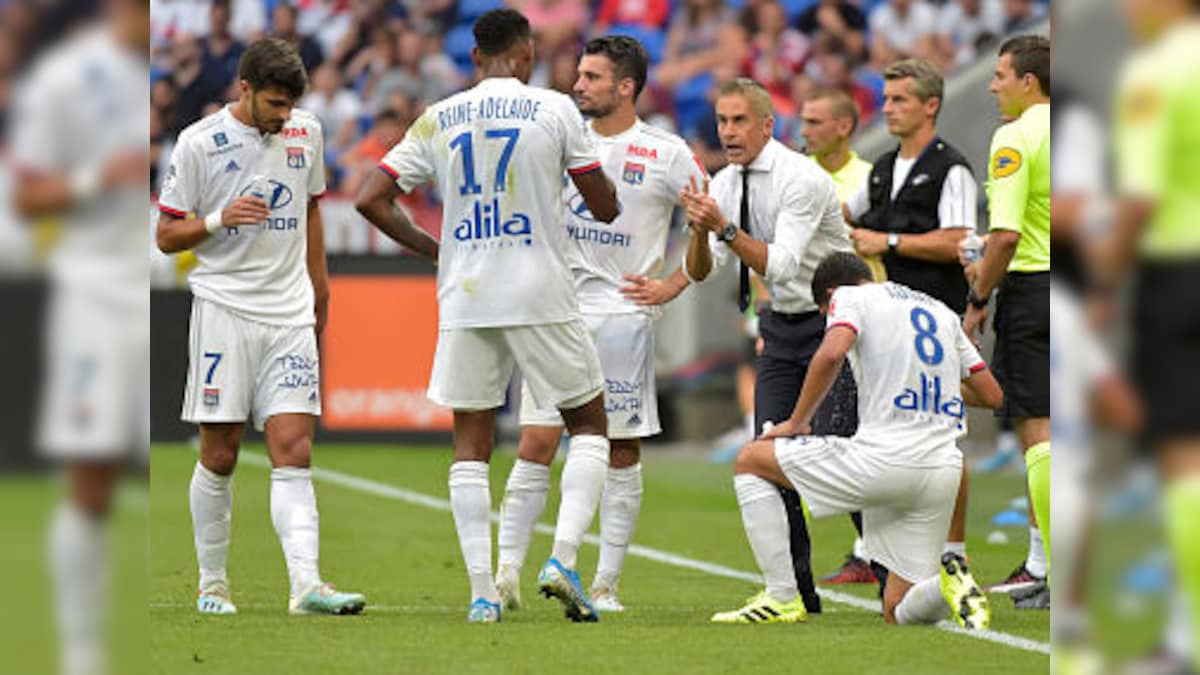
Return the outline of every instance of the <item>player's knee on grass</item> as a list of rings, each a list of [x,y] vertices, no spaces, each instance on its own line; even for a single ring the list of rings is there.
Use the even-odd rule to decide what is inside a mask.
[[[518,449],[518,457],[523,460],[547,466],[551,463],[557,451],[562,432],[562,427],[533,426],[522,426]]]
[[[894,574],[888,573],[887,581],[883,591],[882,603],[883,607],[883,616],[886,623],[891,624],[897,624],[895,613],[896,609],[913,585]]]
[[[583,435],[590,435],[607,436],[607,415],[604,404],[603,391],[583,405],[575,408],[560,408],[560,412],[570,436]]]
[[[638,439],[621,439],[611,441],[610,460],[610,467],[616,469],[632,467],[640,461],[640,443]]]

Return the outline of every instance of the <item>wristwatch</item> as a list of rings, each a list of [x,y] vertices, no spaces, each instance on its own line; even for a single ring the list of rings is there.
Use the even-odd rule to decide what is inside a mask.
[[[969,290],[967,297],[967,302],[973,307],[977,309],[984,309],[988,303],[988,298],[980,298],[972,286]]]
[[[727,223],[727,224],[718,235],[718,239],[728,244],[735,239],[739,228],[731,223]]]
[[[898,246],[900,242],[900,235],[894,232],[888,233],[887,242],[888,248],[890,253],[895,253]]]

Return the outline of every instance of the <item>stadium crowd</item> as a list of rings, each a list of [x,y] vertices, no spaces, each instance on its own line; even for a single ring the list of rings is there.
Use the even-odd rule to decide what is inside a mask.
[[[611,33],[631,35],[645,44],[651,59],[650,83],[637,105],[640,116],[687,138],[711,172],[724,165],[710,105],[718,86],[738,76],[752,77],[768,87],[777,113],[776,138],[793,147],[801,147],[799,112],[811,91],[831,86],[849,92],[868,122],[881,106],[885,66],[906,55],[926,58],[947,73],[973,60],[978,46],[1046,16],[1047,4],[1041,0],[766,0],[642,0],[513,0],[510,4],[528,16],[535,32],[538,61],[531,84],[570,93],[579,51],[588,38]],[[263,35],[281,37],[296,46],[311,75],[312,87],[299,106],[316,114],[324,128],[330,188],[350,195],[428,104],[472,84],[470,24],[486,11],[503,4],[500,0],[405,0],[152,0],[151,146],[155,160],[154,193],[178,131],[235,97],[236,64],[247,43]],[[412,205],[435,204],[435,195],[412,197]]]

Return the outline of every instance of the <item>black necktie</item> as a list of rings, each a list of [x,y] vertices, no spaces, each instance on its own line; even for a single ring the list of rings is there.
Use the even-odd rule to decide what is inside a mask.
[[[742,191],[739,215],[740,223],[740,229],[748,235],[751,235],[750,224],[749,187],[748,178],[750,170],[744,166],[742,174]],[[739,261],[739,297],[738,304],[740,312],[744,313],[750,305],[750,293],[749,270],[745,262]]]

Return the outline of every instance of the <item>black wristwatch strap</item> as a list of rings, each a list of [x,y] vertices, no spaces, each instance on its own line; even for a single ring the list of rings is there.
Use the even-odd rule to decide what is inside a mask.
[[[988,303],[988,298],[980,298],[975,292],[974,288],[970,288],[967,297],[967,301],[969,304],[977,309],[982,309],[986,307]]]

